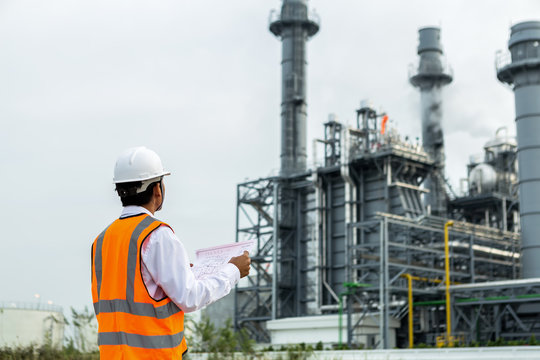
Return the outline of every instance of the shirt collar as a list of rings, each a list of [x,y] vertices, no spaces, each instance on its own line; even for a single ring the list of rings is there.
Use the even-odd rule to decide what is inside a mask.
[[[131,205],[123,207],[120,217],[120,218],[124,218],[132,216],[139,215],[144,213],[153,216],[151,212],[145,208],[141,206],[140,206]]]

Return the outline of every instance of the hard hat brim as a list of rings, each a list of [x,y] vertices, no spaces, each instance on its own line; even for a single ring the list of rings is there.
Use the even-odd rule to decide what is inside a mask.
[[[171,175],[171,173],[169,172],[164,172],[162,173],[157,175],[153,175],[146,177],[142,178],[130,179],[123,179],[119,180],[113,179],[113,183],[118,184],[122,183],[137,182],[145,181],[147,180],[161,178],[161,177]]]

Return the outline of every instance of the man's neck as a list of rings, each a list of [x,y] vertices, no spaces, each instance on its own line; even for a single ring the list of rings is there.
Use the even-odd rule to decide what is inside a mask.
[[[150,203],[146,204],[141,206],[143,207],[149,211],[153,216],[155,212],[155,207]]]

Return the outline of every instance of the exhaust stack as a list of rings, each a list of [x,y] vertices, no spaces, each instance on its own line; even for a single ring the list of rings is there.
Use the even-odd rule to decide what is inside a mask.
[[[306,41],[319,31],[318,19],[311,17],[308,11],[307,0],[284,0],[280,15],[273,11],[271,14],[269,30],[276,36],[281,38],[282,44],[282,92],[281,115],[281,175],[286,176],[305,171],[307,158],[306,144],[307,140],[306,117]]]
[[[540,149],[540,21],[529,21],[516,24],[511,27],[511,33],[508,45],[510,53],[498,52],[496,60],[497,76],[500,81],[513,87],[515,98],[515,103],[518,152],[518,166],[520,211],[522,235],[522,277],[527,278],[540,277]]]
[[[444,215],[446,211],[446,205],[447,197],[445,189],[444,171],[445,163],[444,142],[442,126],[442,87],[452,82],[453,76],[443,58],[443,51],[440,39],[440,29],[435,27],[428,27],[419,29],[419,37],[418,54],[420,58],[418,68],[411,71],[409,79],[411,84],[419,89],[421,94],[421,105],[422,135],[423,147],[434,161],[434,170],[425,180],[425,187],[430,191],[425,196],[425,204],[431,209],[431,213],[435,215]]]

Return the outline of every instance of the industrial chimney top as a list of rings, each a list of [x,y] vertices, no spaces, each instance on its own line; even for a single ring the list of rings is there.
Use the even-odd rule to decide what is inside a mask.
[[[508,44],[509,51],[499,51],[496,55],[496,62],[497,78],[504,83],[515,86],[517,81],[522,83],[521,78],[515,79],[520,74],[524,74],[534,69],[540,69],[540,21],[527,21],[515,25],[511,27],[511,35]]]

